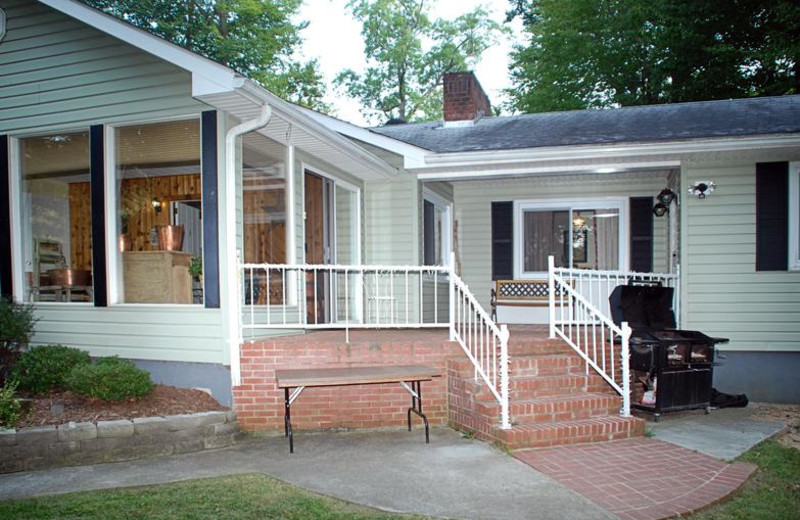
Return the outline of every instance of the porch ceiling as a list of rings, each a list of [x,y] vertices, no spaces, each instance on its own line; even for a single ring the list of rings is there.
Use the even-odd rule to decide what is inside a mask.
[[[255,85],[250,85],[249,88],[223,93],[200,96],[198,99],[243,121],[257,118],[263,104],[267,103],[272,107],[273,115],[266,127],[256,131],[286,146],[294,146],[346,172],[364,180],[380,180],[389,178],[396,174],[396,169],[381,159],[359,147],[346,138],[319,125],[295,107]]]
[[[455,179],[451,181],[461,185],[480,186],[495,186],[507,184],[517,186],[521,184],[548,185],[580,184],[609,181],[625,181],[634,182],[650,180],[666,180],[674,168],[660,168],[658,169],[647,169],[602,173],[589,171],[562,173],[553,172],[536,174],[527,174],[516,176],[473,178]]]

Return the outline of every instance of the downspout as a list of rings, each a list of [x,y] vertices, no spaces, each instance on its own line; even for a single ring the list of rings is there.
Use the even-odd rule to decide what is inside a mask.
[[[239,266],[241,259],[241,252],[237,245],[236,206],[236,139],[243,134],[266,126],[272,116],[272,107],[265,103],[258,118],[244,122],[228,130],[225,143],[226,163],[225,169],[226,223],[225,229],[226,237],[226,248],[228,319],[228,335],[232,386],[239,386],[241,382],[240,347],[242,342],[241,327],[241,302],[239,297],[241,281],[239,274]]]

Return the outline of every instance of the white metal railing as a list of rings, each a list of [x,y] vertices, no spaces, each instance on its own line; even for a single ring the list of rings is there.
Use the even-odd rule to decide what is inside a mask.
[[[240,264],[240,302],[242,306],[242,329],[251,333],[267,329],[345,329],[348,342],[350,328],[449,328],[451,340],[457,341],[474,366],[476,380],[480,378],[501,406],[501,427],[510,428],[508,397],[508,330],[505,325],[498,327],[453,269],[455,259],[451,256],[450,266],[311,265],[305,264]]]
[[[621,415],[630,416],[630,390],[629,353],[631,329],[626,322],[616,325],[612,318],[609,297],[617,286],[626,285],[632,281],[654,283],[673,288],[673,307],[677,320],[680,320],[680,273],[672,274],[592,270],[554,267],[554,257],[549,256],[548,263],[550,337],[562,337],[586,362],[587,371],[591,367],[609,383],[623,398]]]
[[[479,376],[501,406],[501,428],[510,428],[509,407],[508,341],[509,333],[506,325],[499,326],[493,322],[466,285],[460,278],[454,275],[452,293],[454,300],[452,306],[454,313],[451,331],[474,366],[476,380]]]

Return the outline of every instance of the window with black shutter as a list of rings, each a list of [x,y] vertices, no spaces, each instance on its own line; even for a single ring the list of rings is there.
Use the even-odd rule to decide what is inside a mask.
[[[788,162],[772,162],[768,163],[757,163],[756,168],[756,271],[784,271],[788,269],[789,187]]]
[[[492,240],[492,280],[514,279],[513,266],[513,202],[508,201],[506,202],[492,202],[491,216]]]
[[[653,199],[650,197],[631,197],[630,202],[630,264],[631,270],[641,272],[651,272],[653,267]]]

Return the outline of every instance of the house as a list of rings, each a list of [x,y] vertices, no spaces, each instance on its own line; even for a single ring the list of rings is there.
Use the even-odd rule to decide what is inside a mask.
[[[798,216],[800,101],[798,96],[491,118],[488,99],[471,73],[446,76],[444,122],[363,128],[287,103],[230,69],[72,0],[0,0],[5,26],[0,42],[0,286],[3,295],[34,303],[40,320],[35,342],[58,342],[87,349],[93,356],[117,355],[132,359],[166,384],[203,387],[236,409],[245,429],[280,430],[283,398],[274,381],[275,367],[424,363],[440,365],[445,375],[426,389],[426,409],[432,421],[478,431],[484,438],[534,438],[554,443],[544,427],[511,427],[527,414],[574,421],[558,431],[585,431],[578,441],[642,434],[641,422],[628,418],[627,335],[602,315],[609,289],[638,271],[679,289],[676,302],[682,327],[731,338],[716,374],[720,390],[749,393],[755,399],[798,401],[800,394],[794,374],[800,367]],[[308,428],[373,427],[404,423],[404,390],[351,388],[346,390],[312,389],[298,404],[297,425]],[[494,280],[511,280],[547,307],[498,307],[501,322],[566,323],[602,330],[600,357],[579,357],[563,341],[548,339],[534,326],[509,329],[490,318],[490,294]],[[556,268],[581,268],[605,285],[605,292],[574,282],[550,287]],[[570,305],[587,300],[599,312],[579,318]],[[202,259],[203,281],[191,279],[189,265]],[[676,194],[674,201],[656,201],[661,192]],[[531,399],[509,403],[529,391]]]

